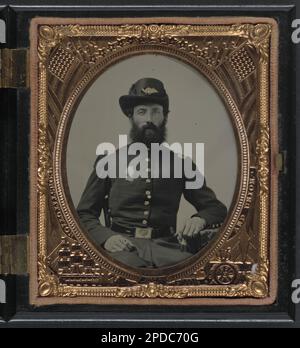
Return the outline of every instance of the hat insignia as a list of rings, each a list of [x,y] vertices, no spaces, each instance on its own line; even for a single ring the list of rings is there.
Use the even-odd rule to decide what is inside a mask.
[[[143,94],[147,95],[151,95],[154,94],[159,93],[155,88],[147,87],[148,88],[144,88],[141,90]]]

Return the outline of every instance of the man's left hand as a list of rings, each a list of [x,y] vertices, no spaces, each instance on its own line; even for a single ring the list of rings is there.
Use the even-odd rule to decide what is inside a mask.
[[[192,238],[194,237],[204,229],[206,225],[206,222],[204,218],[198,217],[195,216],[187,220],[183,228],[178,234],[179,239],[183,239]]]

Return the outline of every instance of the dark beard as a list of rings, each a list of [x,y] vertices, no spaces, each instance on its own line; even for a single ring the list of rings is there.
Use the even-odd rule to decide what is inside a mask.
[[[130,132],[130,136],[132,141],[134,142],[138,142],[143,143],[148,147],[150,147],[152,143],[156,143],[160,144],[166,141],[166,131],[167,133],[165,121],[160,127],[155,126],[153,123],[149,123],[140,129],[137,125],[133,123]]]

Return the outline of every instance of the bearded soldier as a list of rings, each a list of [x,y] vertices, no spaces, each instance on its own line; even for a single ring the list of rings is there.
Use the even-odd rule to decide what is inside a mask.
[[[213,191],[207,187],[205,180],[200,188],[188,188],[187,183],[192,180],[182,171],[182,177],[175,176],[173,164],[178,162],[178,155],[169,149],[170,168],[170,178],[165,178],[162,174],[163,161],[161,157],[156,164],[158,175],[154,177],[151,174],[151,145],[164,143],[166,139],[166,128],[169,111],[169,98],[161,81],[153,78],[142,78],[132,85],[128,95],[121,96],[119,100],[120,106],[124,114],[129,118],[131,125],[130,135],[132,144],[141,143],[147,147],[149,155],[145,157],[148,173],[146,177],[131,178],[128,170],[129,177],[99,177],[97,167],[103,156],[97,158],[94,168],[83,193],[77,209],[81,222],[90,238],[99,249],[103,248],[115,259],[131,267],[140,267],[153,268],[169,266],[184,260],[200,250],[203,246],[203,236],[212,236],[203,232],[219,228],[226,216],[227,210],[223,203],[219,201]],[[177,230],[176,222],[180,201],[182,196],[195,207],[195,213],[192,217],[188,217],[182,230]],[[102,225],[99,220],[101,212],[105,213],[106,226]],[[127,153],[127,164],[136,156]],[[116,153],[116,159],[121,154],[119,148]],[[187,159],[181,158],[182,163]]]

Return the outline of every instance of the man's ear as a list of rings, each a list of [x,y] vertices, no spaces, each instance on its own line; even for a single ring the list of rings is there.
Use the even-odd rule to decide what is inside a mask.
[[[134,122],[133,118],[133,114],[128,114],[127,117],[128,115],[128,119],[129,121],[131,126],[133,126]]]
[[[126,114],[129,119],[132,119],[133,117],[133,109],[132,108],[127,110],[126,109]]]
[[[169,112],[167,112],[164,117],[165,119],[164,123],[165,122],[166,125],[168,121],[168,116]]]

